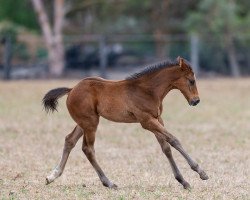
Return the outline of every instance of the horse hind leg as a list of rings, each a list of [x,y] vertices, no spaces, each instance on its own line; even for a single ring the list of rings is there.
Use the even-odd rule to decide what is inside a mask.
[[[83,134],[82,129],[78,126],[76,126],[72,132],[66,136],[65,141],[63,152],[62,156],[59,163],[56,167],[51,173],[50,175],[46,177],[46,184],[50,184],[52,182],[62,174],[66,164],[68,158],[71,151],[74,147],[79,139]]]
[[[99,177],[102,183],[105,187],[117,189],[117,185],[113,184],[106,176],[101,168],[97,162],[96,158],[95,157],[94,143],[95,141],[95,135],[98,123],[98,120],[94,122],[96,123],[88,123],[88,126],[85,127],[81,126],[83,128],[84,132],[83,140],[82,149],[87,158],[95,170]]]

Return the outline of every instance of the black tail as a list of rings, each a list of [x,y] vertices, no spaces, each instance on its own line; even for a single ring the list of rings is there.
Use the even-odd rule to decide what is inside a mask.
[[[64,95],[71,91],[71,89],[69,88],[65,88],[65,87],[63,88],[57,88],[49,91],[44,97],[42,101],[46,112],[48,113],[49,111],[54,112],[56,110],[57,112],[58,99]]]

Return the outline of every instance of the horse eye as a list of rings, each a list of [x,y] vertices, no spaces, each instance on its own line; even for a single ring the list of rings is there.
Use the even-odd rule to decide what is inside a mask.
[[[195,84],[195,80],[189,80],[190,85],[193,86]]]

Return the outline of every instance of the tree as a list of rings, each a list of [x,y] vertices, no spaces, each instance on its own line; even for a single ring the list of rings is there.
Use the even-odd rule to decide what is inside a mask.
[[[39,28],[39,26],[35,18],[35,12],[31,9],[29,9],[31,4],[30,0],[24,0],[20,1],[12,0],[0,0],[0,21],[8,21],[14,24],[34,30],[40,29]]]
[[[196,5],[197,0],[181,1],[183,0],[157,0],[153,1],[149,0],[108,0],[72,0],[70,8],[67,12],[68,19],[70,18],[74,25],[69,31],[73,31],[74,27],[81,27],[85,27],[81,32],[89,33],[116,34],[114,33],[139,34],[152,34],[155,42],[156,56],[160,58],[166,57],[166,45],[162,42],[162,38],[165,34],[184,33],[182,24],[188,12],[188,10]],[[77,26],[73,23],[79,24]]]
[[[237,60],[237,56],[235,46],[235,42],[238,38],[244,28],[245,24],[239,14],[240,8],[239,4],[238,4],[233,0],[219,0],[221,1],[213,0],[204,0],[199,3],[197,11],[191,13],[186,21],[190,30],[196,32],[200,34],[206,38],[211,38],[211,35],[223,46],[227,53],[230,66],[230,69],[232,76],[236,77],[240,76],[240,68]]]
[[[65,63],[64,62],[64,52],[63,37],[62,33],[64,18],[64,0],[54,0],[54,15],[53,26],[50,24],[48,14],[46,13],[44,5],[42,0],[32,0],[33,5],[35,10],[37,13],[39,20],[40,26],[42,30],[48,52],[49,58],[49,71],[51,76],[55,77],[59,77],[62,75],[64,68]]]
[[[162,41],[162,36],[167,35],[185,33],[185,31],[182,24],[187,15],[189,10],[193,8],[197,3],[198,0],[191,0],[187,1],[179,0],[157,0],[153,1],[149,0],[136,0],[138,1],[131,0],[127,0],[125,6],[124,15],[133,16],[139,23],[133,28],[137,31],[139,26],[142,33],[149,33],[153,35],[155,41],[156,55],[158,58],[162,58],[166,56],[166,48]]]

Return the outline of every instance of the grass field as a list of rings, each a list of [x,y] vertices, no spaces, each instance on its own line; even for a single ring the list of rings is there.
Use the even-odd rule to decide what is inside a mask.
[[[46,115],[42,108],[41,101],[44,94],[50,89],[63,86],[71,87],[78,81],[26,81],[0,82],[0,199],[71,199],[116,199],[120,200],[129,199],[189,199],[193,200],[200,199],[250,199],[250,79],[241,79],[235,80],[225,79],[199,80],[198,85],[200,92],[201,103],[196,107],[190,107],[179,91],[173,91],[165,98],[163,117],[168,130],[180,139],[184,147],[209,175],[210,179],[206,181],[200,180],[198,175],[192,171],[184,159],[177,151],[173,150],[174,157],[184,177],[193,186],[190,191],[184,190],[180,184],[175,180],[168,162],[154,136],[149,132],[144,130],[137,124],[119,124],[102,119],[98,128],[97,137],[95,145],[97,159],[109,178],[118,185],[118,190],[111,190],[103,187],[92,167],[81,150],[81,139],[73,150],[70,156],[63,175],[50,185],[45,185],[45,178],[56,165],[61,155],[65,137],[73,128],[75,124],[67,112],[65,104],[65,96],[60,100],[58,112],[52,115]]]

